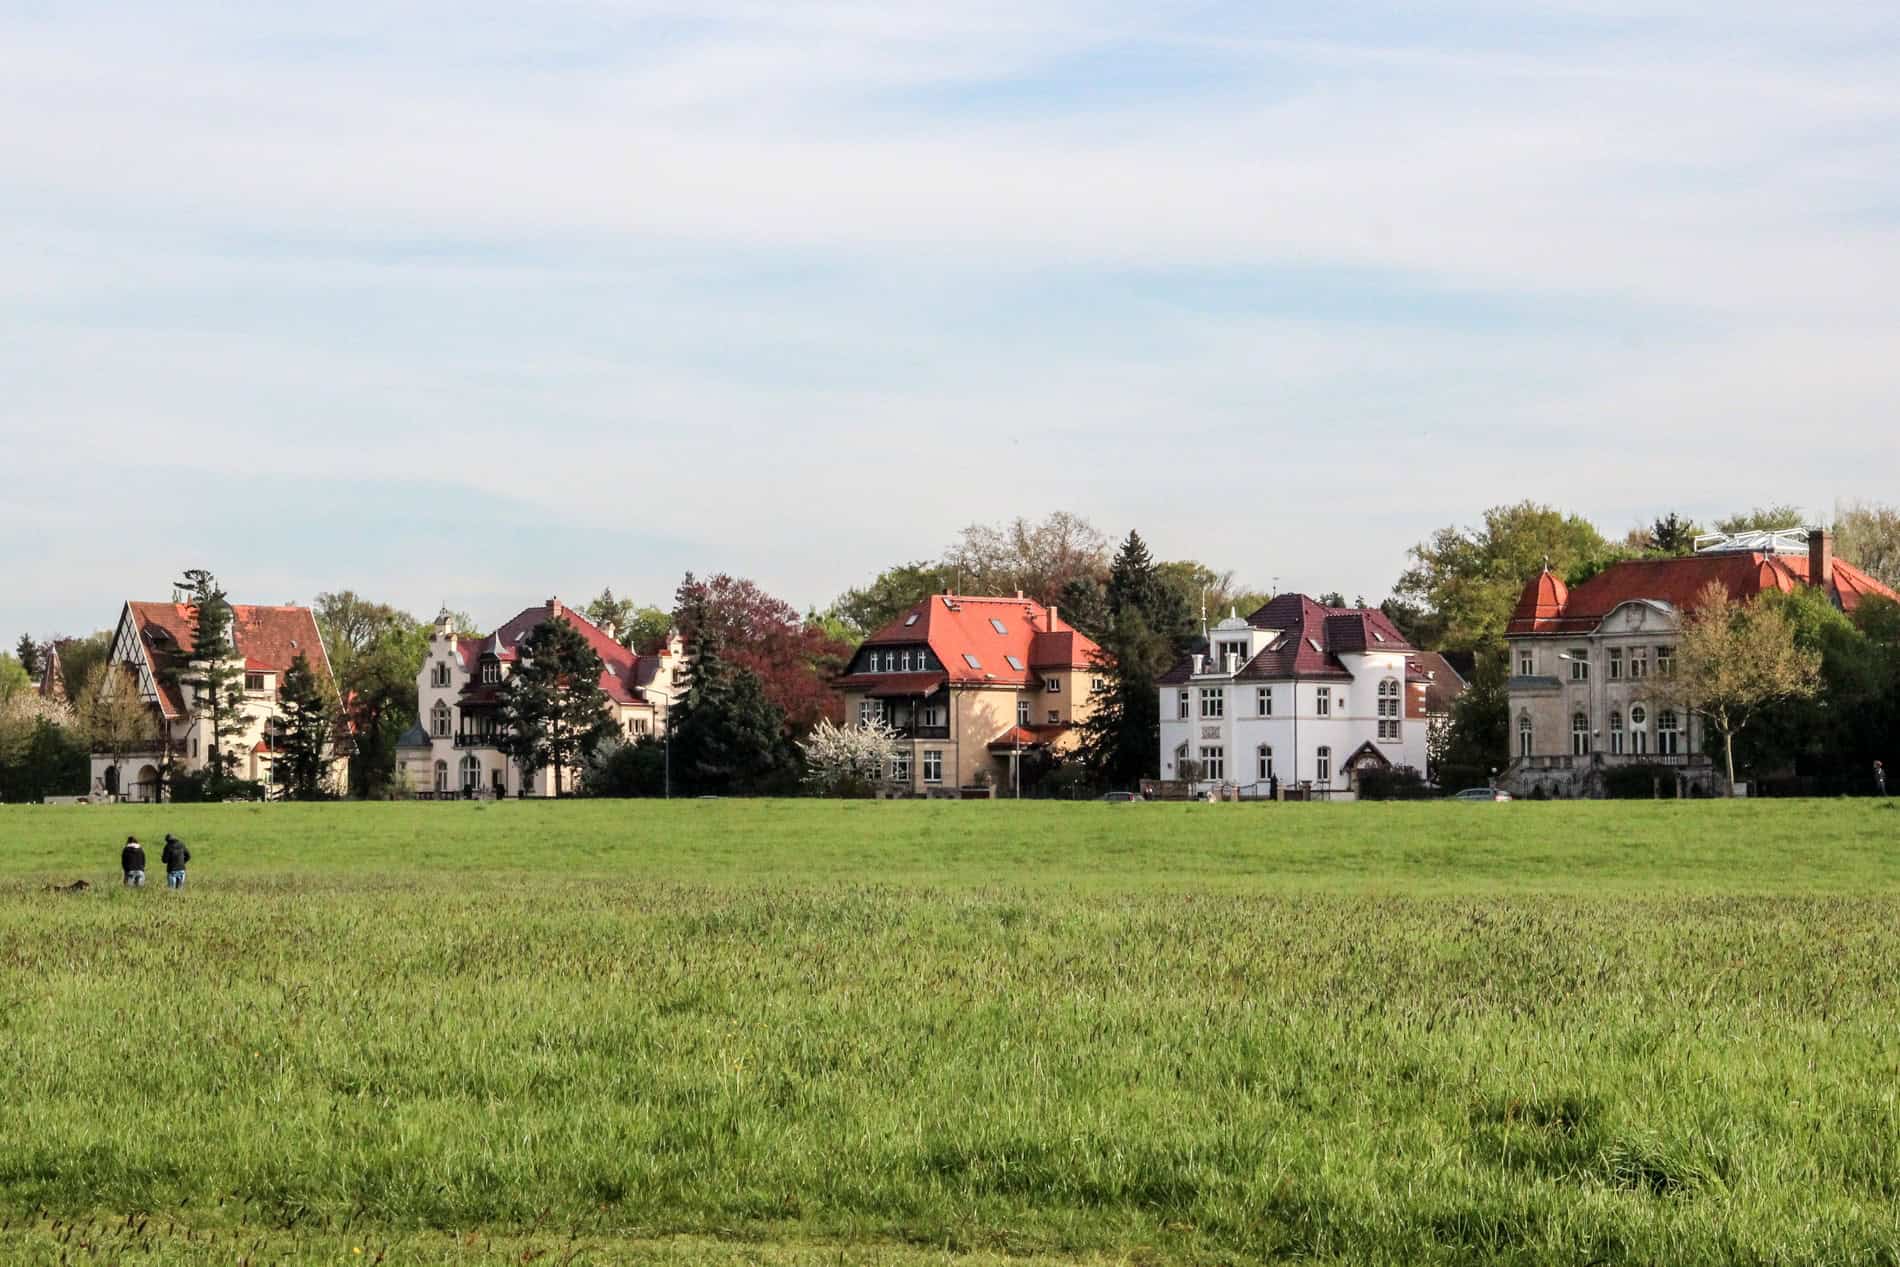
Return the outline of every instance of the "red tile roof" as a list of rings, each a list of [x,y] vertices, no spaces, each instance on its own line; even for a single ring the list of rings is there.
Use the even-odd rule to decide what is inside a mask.
[[[616,704],[652,706],[640,693],[640,688],[653,680],[653,671],[642,672],[642,660],[657,661],[658,657],[643,657],[625,648],[575,610],[562,604],[544,604],[524,609],[486,638],[458,638],[457,649],[465,668],[473,674],[482,656],[491,655],[500,661],[513,662],[517,657],[517,645],[531,630],[557,615],[579,631],[604,664],[598,684]],[[485,694],[480,680],[472,679],[463,692],[463,703],[495,703],[499,697],[491,684]]]
[[[1019,747],[1032,747],[1047,743],[1070,730],[1069,724],[1042,724],[1029,726],[1013,726],[992,740],[988,746],[991,751],[1012,751]]]
[[[1352,675],[1339,655],[1366,652],[1415,652],[1407,640],[1382,612],[1368,608],[1332,608],[1299,594],[1281,594],[1247,618],[1253,628],[1279,631],[1279,635],[1237,672],[1235,680],[1285,680],[1290,678],[1350,680]],[[1157,681],[1165,686],[1185,683],[1192,678],[1192,657],[1184,657]]]
[[[1041,672],[1091,668],[1099,648],[1089,637],[1060,620],[1060,613],[1029,599],[932,595],[865,640],[864,647],[928,646],[953,684],[1035,686]],[[839,687],[855,692],[868,675],[856,672],[838,680]],[[965,660],[965,655],[976,657],[977,668]],[[1013,656],[1021,668],[1014,668],[1008,661]]]
[[[305,607],[233,605],[232,639],[248,670],[275,673],[281,678],[299,653],[305,655],[314,671],[327,679],[332,672],[313,613]],[[136,630],[153,667],[164,716],[177,717],[185,712],[182,692],[176,684],[164,682],[163,665],[188,660],[194,645],[193,608],[186,604],[133,602],[127,605]]]
[[[1661,559],[1630,560],[1617,563],[1565,593],[1559,581],[1555,591],[1562,596],[1553,608],[1546,600],[1555,577],[1546,572],[1528,582],[1505,632],[1510,636],[1593,633],[1604,618],[1624,603],[1646,601],[1664,603],[1683,613],[1693,610],[1703,589],[1712,582],[1720,583],[1736,601],[1747,601],[1771,589],[1789,593],[1808,583],[1809,559],[1805,554],[1734,551]],[[1839,608],[1851,613],[1865,596],[1874,595],[1900,601],[1900,595],[1853,565],[1839,558],[1832,560],[1829,595]]]

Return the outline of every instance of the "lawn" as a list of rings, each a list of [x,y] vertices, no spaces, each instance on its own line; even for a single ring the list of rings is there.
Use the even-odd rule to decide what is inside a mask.
[[[736,1262],[1216,1262],[1288,1258],[1348,1262],[1900,1262],[1900,811],[1846,802],[1243,806],[732,802],[3,809],[0,822],[0,1257],[10,1262]],[[196,855],[186,893],[115,888],[117,842],[137,830],[152,849],[170,828]],[[99,887],[77,896],[47,890],[82,877]]]

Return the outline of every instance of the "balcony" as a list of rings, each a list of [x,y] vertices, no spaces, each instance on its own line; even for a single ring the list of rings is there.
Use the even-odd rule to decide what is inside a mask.
[[[500,737],[500,732],[478,733],[459,733],[454,736],[453,744],[457,748],[495,748]]]
[[[1521,756],[1511,761],[1512,768],[1522,771],[1543,771],[1632,766],[1657,766],[1677,768],[1690,768],[1711,765],[1713,758],[1707,753],[1613,753],[1598,752],[1585,755],[1570,754]]]
[[[896,738],[904,740],[947,740],[950,736],[949,726],[894,726],[894,734]]]

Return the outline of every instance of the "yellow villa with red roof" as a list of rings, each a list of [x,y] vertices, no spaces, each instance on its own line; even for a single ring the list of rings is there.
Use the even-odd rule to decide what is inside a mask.
[[[1024,753],[1066,753],[1077,743],[1077,726],[1093,712],[1092,694],[1099,678],[1094,640],[1062,621],[1058,610],[1019,595],[1012,598],[937,594],[923,600],[864,641],[835,683],[844,698],[847,722],[882,719],[898,733],[898,750],[887,776],[893,789],[924,795],[1007,793]]]

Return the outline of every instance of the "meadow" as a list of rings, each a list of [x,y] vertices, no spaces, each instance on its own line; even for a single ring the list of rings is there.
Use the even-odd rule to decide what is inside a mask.
[[[881,1263],[1320,1261],[1362,1263],[1900,1263],[1900,813],[1878,802],[1154,806],[780,802],[39,808],[0,810],[0,1256],[6,1262]],[[116,888],[116,845],[133,830],[155,848],[165,829],[187,838],[195,856],[186,892]]]

